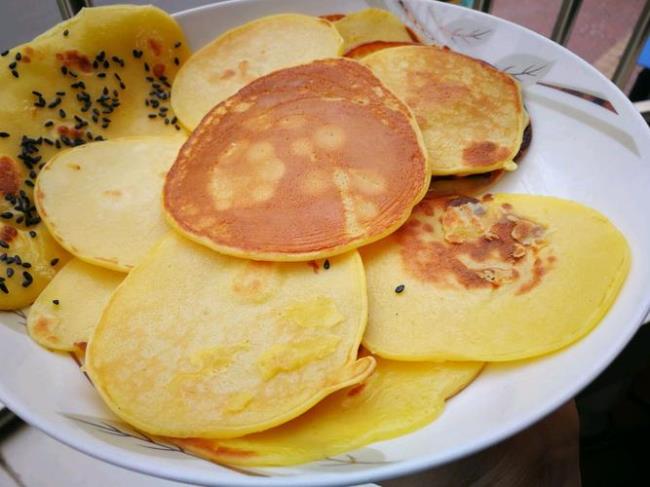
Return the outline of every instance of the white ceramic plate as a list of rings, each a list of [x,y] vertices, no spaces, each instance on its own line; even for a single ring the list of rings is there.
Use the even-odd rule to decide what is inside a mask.
[[[489,366],[475,383],[449,402],[447,409],[437,421],[414,433],[332,458],[290,468],[258,468],[232,469],[198,459],[174,447],[160,444],[132,431],[112,416],[69,356],[45,352],[26,336],[24,313],[0,313],[0,399],[26,420],[66,444],[108,462],[161,477],[209,485],[282,485],[286,486],[347,485],[403,475],[456,459],[496,442],[530,425],[576,394],[610,363],[638,328],[650,305],[650,224],[645,197],[650,187],[650,140],[648,128],[623,94],[594,68],[565,49],[524,28],[481,13],[436,2],[420,0],[386,1],[337,0],[328,2],[313,0],[241,0],[221,3],[177,14],[194,50],[228,28],[263,15],[291,11],[319,14],[353,11],[372,5],[386,8],[396,13],[429,41],[447,44],[452,48],[483,59],[517,76],[525,87],[525,99],[534,127],[533,142],[518,171],[505,177],[494,190],[545,194],[574,199],[602,211],[625,233],[633,253],[632,271],[615,305],[595,331],[575,345],[550,357],[519,363]]]

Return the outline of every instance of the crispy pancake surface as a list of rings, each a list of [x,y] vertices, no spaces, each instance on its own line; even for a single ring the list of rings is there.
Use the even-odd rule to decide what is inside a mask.
[[[519,84],[515,79],[482,61],[437,46],[403,46],[380,50],[363,58],[363,62],[412,109],[423,134],[425,143],[429,153],[433,175],[461,175],[488,172],[510,166],[521,145],[523,133],[527,120],[523,107]]]
[[[164,136],[123,137],[78,147],[62,153],[50,160],[40,174],[36,185],[35,198],[40,214],[57,241],[74,255],[90,263],[114,270],[127,272],[169,231],[162,211],[161,194],[165,176],[185,139],[184,135]]]
[[[187,450],[219,463],[255,466],[292,465],[321,459],[357,449],[368,444],[406,434],[431,422],[442,413],[446,399],[454,395],[471,382],[479,373],[484,364],[475,362],[438,364],[432,363],[409,363],[377,359],[377,368],[363,383],[334,393],[303,415],[282,426],[263,432],[229,440],[183,439],[166,439]]]
[[[367,308],[363,268],[358,252],[347,253],[323,263],[276,263],[251,261],[224,256],[172,233],[137,267],[131,271],[112,297],[90,341],[87,351],[86,366],[97,389],[115,413],[137,428],[150,433],[169,436],[221,438],[234,437],[270,428],[294,418],[334,391],[362,381],[374,370],[375,360],[371,357],[357,358],[357,351],[366,323]]]
[[[172,17],[156,7],[120,5],[85,9],[73,18],[57,25],[28,43],[10,49],[0,58],[4,66],[0,73],[0,212],[7,216],[3,221],[18,230],[25,229],[40,234],[40,220],[32,200],[34,183],[41,168],[50,158],[65,149],[94,141],[128,135],[175,134],[182,128],[177,124],[169,102],[171,84],[177,71],[189,54],[184,34]],[[13,309],[29,305],[55,273],[54,267],[45,272],[33,272],[33,284],[21,288],[22,270],[6,283],[11,294],[0,293],[0,308]],[[19,255],[24,262],[48,261],[64,252],[60,248],[48,250],[50,238],[37,246],[31,245],[29,253]],[[41,250],[46,253],[37,257],[33,252]],[[7,249],[13,257],[17,249]]]
[[[363,345],[378,355],[399,360],[467,360],[498,361],[522,359],[555,351],[579,339],[597,325],[614,301],[628,273],[630,254],[625,238],[603,215],[578,203],[550,197],[507,194],[485,195],[481,200],[468,197],[426,198],[417,206],[408,222],[397,232],[384,240],[362,250],[368,281],[369,303],[369,324]]]
[[[205,115],[216,105],[229,97],[251,81],[278,69],[309,62],[315,59],[335,57],[341,54],[343,41],[334,26],[325,19],[299,14],[280,14],[258,19],[228,31],[195,53],[179,73],[172,90],[173,107],[183,124],[190,129],[194,129]]]
[[[116,287],[123,281],[124,274],[88,264],[78,259],[72,259],[56,275],[38,297],[30,309],[27,322],[28,329],[32,338],[40,344],[51,349],[69,351],[73,351],[87,342],[99,319],[102,311]]]
[[[348,14],[334,22],[334,25],[344,40],[344,44],[343,51],[346,53],[360,45],[375,41],[402,42],[411,42],[415,40],[401,21],[394,15],[386,10],[374,8],[369,8]]]
[[[252,82],[231,98],[214,108],[187,141],[167,177],[164,190],[165,210],[173,226],[188,237],[223,253],[259,260],[298,261],[334,255],[379,239],[393,231],[406,219],[412,208],[425,194],[430,175],[428,162],[419,131],[408,109],[366,68],[356,61],[341,58],[321,61],[278,71]]]
[[[1,251],[0,264],[3,274],[0,283],[0,310],[7,310],[18,309],[32,303],[58,271],[71,257],[56,241],[51,235],[44,224],[40,223],[27,229],[17,228],[11,224],[1,223],[0,228],[0,239],[2,247]]]

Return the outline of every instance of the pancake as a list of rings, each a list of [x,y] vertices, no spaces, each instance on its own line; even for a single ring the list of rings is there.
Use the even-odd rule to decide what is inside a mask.
[[[627,275],[630,263],[630,253],[624,237],[604,216],[594,210],[571,201],[541,196],[501,194],[484,196],[481,201],[468,197],[427,198],[417,206],[408,222],[388,239],[363,249],[362,255],[367,273],[369,300],[369,324],[363,344],[377,355],[397,360],[457,360],[500,361],[524,359],[556,351],[583,337],[599,323],[614,301]]]
[[[93,141],[127,135],[174,134],[181,130],[169,105],[170,88],[177,69],[189,55],[184,34],[176,22],[158,7],[122,6],[86,8],[73,18],[61,23],[29,42],[1,54],[4,69],[0,70],[0,209],[4,222],[18,229],[37,229],[40,220],[32,201],[33,186],[38,173],[45,162],[62,150]],[[10,300],[15,307],[23,307],[31,303],[36,294],[20,291]],[[27,291],[45,287],[50,272],[34,276],[35,286]],[[24,260],[34,259],[34,255],[23,255]],[[4,306],[8,306],[6,297],[0,297]]]
[[[111,299],[88,345],[86,367],[97,389],[110,408],[120,417],[142,431],[165,436],[227,438],[264,430],[293,419],[336,390],[361,382],[373,371],[375,362],[372,357],[357,358],[357,351],[366,324],[367,306],[363,268],[357,251],[324,262],[287,264],[249,261],[221,255],[172,233],[137,267],[131,271]]]
[[[187,141],[167,177],[164,190],[164,204],[170,223],[184,235],[222,253],[259,260],[290,261],[307,260],[335,255],[379,239],[392,232],[405,221],[412,208],[424,195],[431,175],[420,134],[409,110],[360,63],[341,58],[320,61],[275,72],[252,82],[230,99],[214,108]]]
[[[86,263],[78,259],[72,259],[58,272],[39,296],[30,309],[27,322],[28,329],[32,338],[43,346],[55,350],[74,351],[87,342],[100,317],[102,310],[115,289],[124,278],[124,274],[100,268]],[[83,298],[79,295],[83,292]]]
[[[484,364],[478,363],[409,363],[377,359],[377,366],[373,374],[360,384],[334,393],[303,415],[281,426],[264,432],[228,440],[184,439],[164,439],[193,453],[218,463],[253,466],[271,466],[292,465],[322,459],[360,448],[369,444],[409,433],[431,422],[442,413],[446,399],[460,391],[476,377]]]
[[[519,149],[527,122],[524,112],[519,84],[515,79],[484,62],[452,51],[446,48],[431,46],[404,46],[380,50],[363,58],[363,62],[398,96],[412,109],[423,134],[424,140],[429,153],[433,175],[464,175],[517,167],[512,162]]]
[[[418,45],[418,42],[396,41],[373,41],[371,42],[363,43],[345,52],[345,57],[356,59],[360,59],[380,50],[393,47],[413,45]]]
[[[473,196],[484,193],[500,180],[506,172],[505,170],[496,170],[486,173],[473,174],[465,176],[433,176],[428,191],[428,197],[451,196],[460,194],[469,196]],[[518,166],[521,160],[525,155],[529,147],[532,140],[532,126],[529,121],[523,134],[522,143],[514,160]]]
[[[47,163],[37,180],[35,199],[39,212],[50,231],[60,244],[77,257],[90,263],[117,271],[127,272],[169,231],[162,210],[160,195],[166,173],[173,163],[185,139],[184,135],[165,136],[123,137],[71,149],[56,156]]]
[[[352,13],[347,14],[342,18],[334,22],[334,25],[343,38],[344,42],[343,48],[343,52],[347,52],[359,45],[375,41],[395,41],[410,42],[418,40],[397,17],[391,13],[385,10],[374,8],[369,8]]]
[[[179,73],[172,90],[173,107],[182,123],[189,129],[194,129],[205,115],[216,105],[231,96],[251,81],[278,69],[306,63],[316,59],[335,57],[341,54],[343,41],[333,25],[325,19],[299,14],[282,14],[261,18],[227,31],[194,54]]]
[[[32,225],[29,230],[18,228],[10,224],[0,223],[0,310],[9,310],[23,308],[33,302],[60,268],[66,263],[70,256],[52,237],[43,224]]]

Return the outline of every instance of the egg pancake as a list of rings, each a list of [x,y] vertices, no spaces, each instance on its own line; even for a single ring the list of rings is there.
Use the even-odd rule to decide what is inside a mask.
[[[233,95],[241,88],[253,80],[278,69],[301,64],[317,59],[335,57],[342,53],[343,40],[330,21],[321,18],[298,14],[280,14],[258,19],[230,30],[205,46],[192,56],[178,74],[172,90],[172,101],[174,109],[182,123],[189,129],[194,129],[202,119],[214,106]]]
[[[484,62],[452,51],[447,48],[432,46],[403,46],[380,50],[363,58],[363,62],[398,96],[411,108],[421,129],[431,162],[432,175],[461,175],[488,172],[498,169],[513,167],[513,160],[519,149],[527,122],[519,84],[515,79]]]
[[[185,136],[164,136],[123,137],[82,146],[63,152],[50,160],[39,175],[36,186],[35,199],[38,210],[50,231],[60,244],[77,257],[90,263],[118,271],[127,272],[169,231],[162,210],[161,193],[165,175],[173,163]]]
[[[384,237],[402,224],[415,204],[423,197],[430,179],[428,162],[419,130],[409,110],[366,68],[356,61],[341,58],[319,61],[278,71],[253,81],[234,96],[214,108],[191,135],[166,178],[163,203],[170,222],[180,233],[221,253],[258,260],[291,261],[308,260],[338,254]]]
[[[15,226],[11,224],[0,223],[0,268],[2,273],[0,277],[0,310],[20,309],[32,303],[58,271],[72,257],[56,242],[43,223],[30,226],[29,230]]]
[[[630,263],[630,253],[624,237],[602,214],[575,202],[544,196],[500,194],[483,196],[481,201],[470,197],[426,198],[415,208],[411,218],[400,230],[383,241],[363,249],[362,255],[367,273],[369,300],[369,324],[363,344],[375,354],[397,360],[457,360],[502,361],[529,358],[557,350],[580,339],[599,323],[615,299],[627,275]]]
[[[377,368],[363,383],[336,392],[299,417],[279,427],[259,433],[227,440],[211,440],[194,438],[182,439],[167,438],[166,440],[200,456],[220,463],[253,466],[273,466],[292,465],[322,459],[360,448],[369,444],[409,433],[431,422],[442,413],[446,399],[456,394],[471,382],[479,373],[484,364],[475,362],[459,363],[449,362],[442,364],[419,362],[399,362],[377,358]]]
[[[367,307],[364,272],[358,252],[351,252],[324,262],[300,263],[279,263],[248,261],[219,254],[172,233],[129,274],[114,294],[104,312],[87,348],[86,367],[98,391],[116,414],[138,429],[153,434],[180,437],[229,438],[264,430],[293,419],[336,390],[362,381],[374,370],[375,360],[371,357],[357,358],[357,350],[366,325]]]
[[[50,158],[65,149],[100,140],[129,135],[175,134],[182,130],[170,106],[171,83],[179,67],[189,55],[185,36],[173,18],[160,9],[149,6],[131,6],[121,5],[83,9],[77,16],[59,24],[31,41],[3,52],[0,58],[4,66],[0,73],[0,212],[5,223],[19,229],[38,230],[40,219],[32,200],[34,183],[41,168]],[[1,309],[19,308],[30,304],[54,273],[34,273],[34,284],[11,295],[0,293]],[[45,260],[45,256],[21,255],[24,261]]]
[[[54,277],[33,304],[29,311],[27,325],[31,337],[41,345],[51,349],[67,351],[74,351],[87,342],[99,319],[102,311],[116,287],[121,283],[126,275],[88,264],[78,259],[71,259]]]
[[[340,19],[335,21],[334,25],[343,38],[344,42],[343,51],[346,53],[360,45],[374,41],[409,42],[417,41],[417,39],[395,15],[385,10],[374,8],[370,8],[347,14]]]

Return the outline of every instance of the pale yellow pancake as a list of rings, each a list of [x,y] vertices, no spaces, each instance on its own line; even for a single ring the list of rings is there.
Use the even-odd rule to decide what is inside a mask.
[[[392,232],[405,221],[412,208],[424,195],[430,179],[428,162],[419,131],[410,111],[366,68],[356,61],[341,58],[319,61],[278,71],[253,81],[231,98],[214,108],[191,135],[167,177],[164,190],[165,210],[172,225],[189,238],[225,254],[259,260],[302,261],[335,255],[379,239]]]
[[[55,350],[74,351],[85,346],[101,315],[102,310],[115,289],[124,279],[124,274],[88,264],[78,259],[72,259],[56,275],[38,297],[29,311],[27,323],[29,332],[32,338],[43,346]]]
[[[347,14],[340,19],[335,21],[334,25],[344,40],[343,52],[347,52],[360,45],[374,41],[409,42],[416,40],[401,21],[393,14],[385,10],[374,8],[370,8]]]
[[[412,109],[420,126],[431,161],[433,175],[462,175],[487,172],[503,168],[514,168],[513,159],[519,150],[527,120],[523,107],[521,91],[518,83],[515,79],[484,62],[438,46],[403,46],[380,50],[363,58],[363,62]]]
[[[97,140],[127,135],[174,134],[181,130],[170,106],[171,83],[179,67],[189,55],[184,34],[176,22],[165,12],[155,7],[122,5],[85,9],[73,18],[61,23],[29,42],[11,49],[0,57],[3,68],[0,72],[0,206],[4,223],[17,227],[38,230],[39,218],[32,201],[33,185],[42,166],[57,153],[67,148]],[[54,273],[34,275],[34,286],[10,296],[0,295],[0,308],[18,308],[30,304],[36,296],[34,289],[42,289]],[[24,260],[34,259],[34,255],[23,255]]]
[[[278,69],[301,64],[317,59],[336,57],[342,53],[343,40],[331,23],[325,19],[299,14],[287,13],[260,18],[227,31],[194,54],[180,72],[173,86],[173,107],[181,121],[187,128],[194,129],[205,115],[216,105],[231,96],[251,81]]]
[[[473,381],[482,368],[483,363],[408,363],[378,359],[375,371],[363,383],[334,393],[304,414],[288,423],[264,432],[228,440],[184,439],[166,438],[171,442],[189,451],[219,463],[253,466],[271,466],[292,465],[322,459],[360,448],[369,444],[409,433],[428,424],[439,416],[443,411],[446,399],[454,395]]]
[[[174,162],[180,148],[186,139],[183,135],[160,136],[124,137],[82,146],[63,152],[50,160],[39,175],[36,186],[35,201],[42,218],[58,242],[77,257],[90,263],[117,271],[128,272],[169,230],[162,212],[161,192],[166,173]]]
[[[408,222],[389,238],[363,249],[362,255],[367,273],[369,300],[369,324],[363,344],[377,355],[398,360],[465,360],[498,361],[523,359],[555,351],[572,343],[585,335],[598,324],[614,301],[628,273],[630,254],[625,238],[604,216],[592,209],[571,201],[542,196],[499,194],[478,200],[466,197],[427,198],[417,206]]]
[[[358,253],[352,252],[323,262],[286,264],[250,261],[224,256],[172,233],[131,272],[113,295],[89,343],[86,358],[86,367],[97,389],[110,408],[119,416],[140,430],[165,436],[221,438],[235,437],[267,429],[293,419],[336,390],[362,381],[374,370],[375,360],[371,357],[357,358],[357,351],[366,324],[367,308],[364,272]]]

